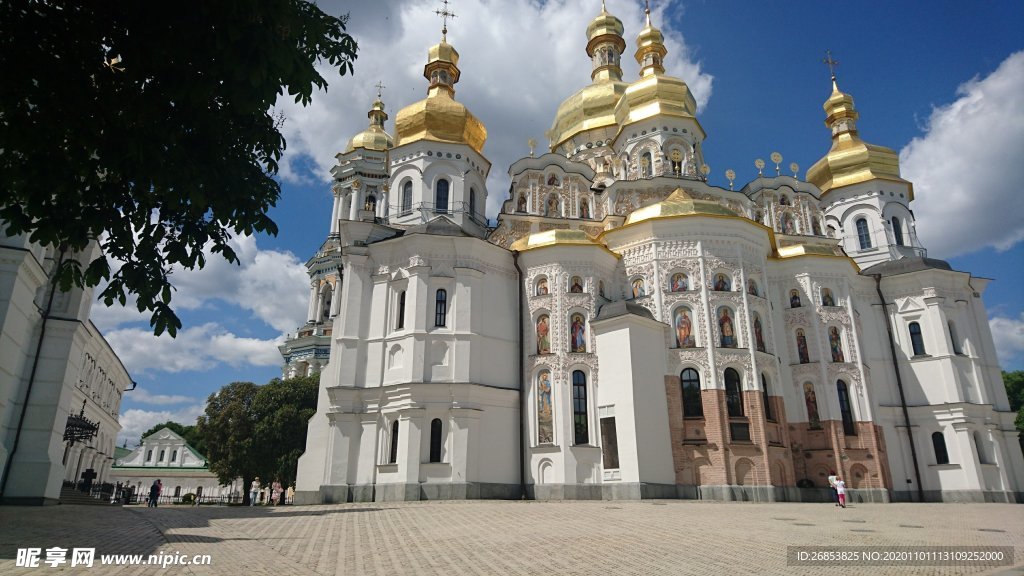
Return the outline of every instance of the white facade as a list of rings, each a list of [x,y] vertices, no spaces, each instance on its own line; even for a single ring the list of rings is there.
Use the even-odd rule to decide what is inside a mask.
[[[129,454],[117,460],[110,471],[111,482],[120,482],[135,489],[135,493],[145,496],[153,482],[159,479],[163,485],[162,497],[173,498],[191,494],[201,497],[242,497],[242,480],[238,477],[230,484],[222,485],[216,476],[208,469],[206,458],[192,447],[179,435],[167,428],[162,428],[143,439],[141,444]]]
[[[328,325],[330,362],[322,373],[318,410],[309,423],[306,451],[299,462],[297,503],[487,497],[555,499],[665,497],[809,501],[828,497],[826,478],[833,469],[846,478],[853,500],[1021,501],[1024,466],[980,295],[987,282],[926,257],[914,230],[912,184],[900,178],[895,152],[860,141],[852,98],[834,86],[825,108],[834,146],[801,180],[790,176],[760,177],[734,191],[708,185],[695,104],[684,82],[663,75],[661,34],[648,23],[637,39],[641,79],[623,82],[617,59],[624,49],[621,21],[604,11],[587,28],[594,82],[564,101],[552,126],[551,153],[520,159],[509,168],[512,184],[493,229],[478,214],[490,165],[481,152],[486,131],[452,96],[459,55],[445,41],[429,50],[429,96],[397,114],[395,139],[383,132],[383,102],[375,101],[370,126],[338,157],[331,234],[316,260],[338,262]],[[387,206],[362,214],[345,209],[345,197],[361,203],[367,182],[387,191]]]
[[[83,473],[92,470],[94,483],[108,482],[116,438],[121,428],[117,418],[123,393],[132,384],[128,373],[108,344],[89,319],[92,302],[92,289],[55,293],[50,305],[49,276],[55,263],[53,253],[31,243],[23,236],[0,238],[0,469],[7,468],[7,482],[2,495],[3,501],[31,504],[56,503],[63,481],[80,481]],[[69,445],[63,438],[68,416],[81,414],[99,427],[97,435],[90,440]],[[87,253],[74,256],[87,263],[97,249],[94,245]]]

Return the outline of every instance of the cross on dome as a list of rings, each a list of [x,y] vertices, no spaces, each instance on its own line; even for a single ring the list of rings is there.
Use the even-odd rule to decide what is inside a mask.
[[[443,8],[440,10],[435,10],[436,14],[442,17],[443,22],[442,35],[442,40],[446,42],[447,26],[447,22],[448,18],[454,18],[458,16],[449,10],[448,5],[449,4],[448,0],[442,0]]]
[[[835,69],[840,63],[840,62],[832,58],[830,49],[826,51],[826,57],[821,61],[829,67],[831,75],[832,80],[836,80]]]
[[[377,96],[379,100],[382,96],[382,90],[387,87],[383,85],[381,81],[377,81],[379,82],[374,86],[377,88]]]

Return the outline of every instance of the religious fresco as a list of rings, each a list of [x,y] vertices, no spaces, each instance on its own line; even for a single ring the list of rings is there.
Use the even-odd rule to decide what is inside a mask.
[[[757,284],[754,279],[748,279],[747,284],[747,290],[748,294],[755,296],[759,295]]]
[[[549,370],[544,370],[538,373],[537,380],[537,413],[538,431],[537,442],[540,444],[548,444],[553,443],[553,414],[552,395],[551,374]]]
[[[795,229],[793,220],[792,216],[788,214],[784,214],[782,217],[782,230],[784,234],[790,235],[795,234]]]
[[[584,293],[582,279],[578,276],[573,276],[571,280],[570,291],[572,293]]]
[[[720,339],[720,343],[721,347],[735,348],[737,345],[731,310],[727,307],[723,306],[718,309],[718,320],[721,334]]]
[[[821,425],[815,393],[813,384],[810,382],[804,382],[804,393],[805,401],[808,417],[808,422],[811,429],[820,429]]]
[[[536,295],[547,295],[549,292],[548,281],[546,277],[541,277],[537,282],[536,291]]]
[[[634,298],[646,296],[645,284],[643,278],[636,278],[631,282],[632,288],[632,293]]]
[[[804,364],[809,363],[809,354],[807,342],[805,334],[802,329],[798,329],[796,332],[797,345],[800,364]]]
[[[525,194],[520,194],[518,198],[516,211],[521,212],[527,212],[527,199]]]
[[[755,337],[756,349],[761,352],[765,352],[766,350],[763,335],[763,331],[761,321],[759,316],[756,312],[754,315],[753,325]]]
[[[586,352],[585,321],[583,315],[578,313],[571,316],[570,333],[570,351],[576,353],[582,353]]]
[[[553,194],[548,197],[545,207],[545,211],[544,215],[547,216],[557,217],[560,216],[558,202],[558,196]]]
[[[731,291],[731,281],[724,273],[720,273],[716,275],[713,287],[713,290],[718,291]]]
[[[790,308],[797,308],[801,307],[801,301],[799,293],[795,288],[790,291]]]
[[[554,186],[558,186],[560,183],[559,179],[555,174],[551,174],[548,179],[547,181],[547,185]]]
[[[675,310],[673,323],[675,330],[677,347],[682,348],[690,348],[695,347],[695,340],[692,333],[692,314],[690,308],[686,307],[680,307]]]
[[[670,285],[671,292],[683,292],[688,290],[688,276],[684,273],[680,272],[672,275]]]
[[[837,327],[831,327],[829,331],[829,338],[832,360],[833,362],[840,363],[845,362],[841,339],[839,332]]]
[[[582,219],[591,219],[590,212],[589,203],[586,199],[582,199],[580,203],[579,210],[579,217]]]
[[[550,354],[550,334],[549,315],[541,315],[538,319],[536,324],[537,344],[537,354]]]
[[[830,289],[828,288],[821,288],[821,296],[822,306],[834,306],[836,305]]]

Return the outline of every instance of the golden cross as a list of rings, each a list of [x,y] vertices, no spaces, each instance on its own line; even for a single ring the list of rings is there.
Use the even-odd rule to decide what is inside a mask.
[[[533,138],[529,138],[527,142],[528,146],[529,146],[530,156],[533,157],[534,155],[535,148],[537,144],[536,140]]]
[[[832,79],[835,80],[835,67],[841,63],[832,58],[830,50],[826,50],[826,58],[822,60],[830,69]]]
[[[447,38],[446,37],[447,31],[447,21],[449,17],[454,19],[456,15],[448,9],[448,0],[442,0],[443,8],[440,10],[435,10],[436,14],[442,17],[443,21],[443,27],[442,31],[443,39]]]
[[[382,95],[382,90],[387,87],[383,85],[381,81],[377,81],[379,82],[374,86],[377,88],[377,93],[378,99],[380,99]]]

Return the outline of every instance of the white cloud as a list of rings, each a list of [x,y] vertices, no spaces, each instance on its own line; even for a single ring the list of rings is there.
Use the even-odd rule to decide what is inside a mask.
[[[1007,317],[996,316],[989,319],[989,324],[994,340],[999,361],[1002,366],[1007,366],[1014,360],[1024,354],[1024,313],[1021,313],[1016,319]]]
[[[133,328],[115,329],[104,335],[131,374],[143,374],[157,370],[165,372],[197,371],[208,370],[222,363],[234,366],[276,366],[282,362],[277,346],[283,339],[266,340],[240,337],[213,322],[197,326],[184,328],[173,338],[165,334],[157,337],[148,329]]]
[[[179,395],[174,395],[152,394],[148,390],[141,388],[137,388],[131,391],[130,399],[136,403],[158,405],[171,405],[195,402],[195,398]]]
[[[489,182],[488,214],[494,216],[508,189],[507,167],[528,153],[527,140],[532,137],[542,144],[561,100],[590,83],[590,61],[585,51],[587,23],[600,12],[598,2],[513,0],[503,1],[463,0],[454,8],[458,16],[449,26],[448,40],[459,52],[462,75],[455,94],[488,128],[488,140],[483,152],[493,165]],[[342,150],[350,137],[367,127],[366,113],[375,95],[374,84],[381,80],[387,87],[383,95],[390,119],[387,125],[393,136],[394,116],[403,107],[426,97],[427,81],[421,76],[428,48],[440,41],[440,23],[432,3],[405,1],[345,3],[321,2],[320,7],[329,13],[337,14],[352,10],[349,31],[360,44],[353,77],[339,77],[337,71],[321,65],[320,71],[330,84],[328,91],[315,93],[311,106],[303,107],[282,96],[278,107],[287,117],[283,129],[289,146],[282,163],[281,178],[327,181],[336,154]],[[669,52],[664,63],[668,74],[685,79],[702,109],[711,95],[712,76],[703,72],[678,30],[668,28],[666,14],[682,10],[678,2],[659,2],[652,14],[653,23],[663,31]],[[642,3],[626,0],[608,0],[607,9],[623,21],[627,46],[622,58],[625,81],[638,78],[638,66],[633,58],[636,36],[644,25]],[[308,159],[318,172],[312,175],[307,171]]]
[[[141,435],[155,425],[169,421],[173,421],[185,425],[194,425],[198,417],[204,413],[206,404],[197,404],[173,411],[164,410],[152,411],[137,409],[130,409],[123,411],[119,418],[122,428],[118,435],[117,446],[122,446],[127,439],[128,446],[136,446]]]
[[[904,177],[914,182],[917,201],[915,207],[918,232],[925,246],[936,256],[946,258],[968,253],[988,246],[1004,251],[1024,239],[1024,221],[1013,207],[1019,205],[1019,183],[1024,181],[1024,98],[1024,50],[1010,55],[989,77],[971,79],[958,88],[956,102],[933,109],[924,135],[911,141],[899,154]]]

